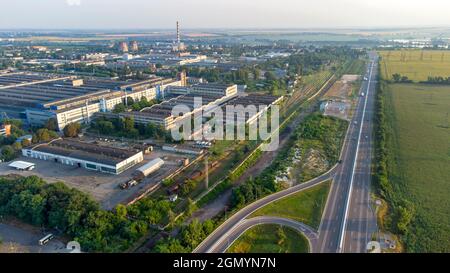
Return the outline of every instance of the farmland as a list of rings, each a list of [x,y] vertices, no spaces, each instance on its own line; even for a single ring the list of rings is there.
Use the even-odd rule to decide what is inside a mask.
[[[450,205],[448,201],[450,196],[450,132],[448,115],[450,110],[450,86],[412,83],[408,84],[395,84],[382,81],[380,86],[382,111],[381,123],[383,128],[378,131],[384,157],[379,155],[378,177],[386,168],[386,180],[378,178],[379,193],[386,199],[390,205],[389,213],[383,223],[385,229],[400,235],[407,252],[450,252]],[[435,68],[430,68],[430,61],[424,57],[424,62],[417,61],[413,64],[405,64],[401,65],[394,63],[388,69],[389,73],[404,73],[416,70],[418,74],[410,73],[412,80],[419,81],[427,76],[427,71],[436,75],[450,75],[450,64],[446,71],[444,65],[437,64]],[[425,51],[423,56],[430,56],[431,52]],[[433,52],[434,56],[439,56],[439,51]],[[410,51],[405,51],[407,57]],[[413,51],[417,56],[419,51]],[[395,53],[401,56],[400,51]]]
[[[392,80],[392,75],[396,73],[406,76],[411,80],[415,82],[426,81],[429,76],[434,76],[432,77],[441,76],[446,77],[450,76],[450,51],[428,50],[398,50],[394,51],[380,51],[381,61],[380,69],[382,77],[388,80]]]
[[[309,248],[307,239],[302,234],[295,230],[290,228],[273,225],[260,225],[250,229],[246,232],[232,245],[228,251],[230,253],[305,253],[309,252]]]

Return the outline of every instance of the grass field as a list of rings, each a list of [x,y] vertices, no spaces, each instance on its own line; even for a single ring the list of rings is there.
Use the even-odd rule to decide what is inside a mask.
[[[425,81],[430,76],[437,76],[450,77],[450,51],[428,50],[396,50],[394,51],[380,51],[381,61],[380,65],[382,77],[385,79],[392,80],[392,75],[398,73],[407,77],[415,82]]]
[[[247,231],[228,249],[227,253],[309,253],[309,245],[307,239],[299,232],[293,229],[276,225],[259,225],[252,228]]]
[[[317,186],[290,196],[268,205],[262,208],[251,215],[251,217],[262,216],[273,216],[292,219],[308,225],[316,229],[319,227],[320,222],[327,198],[331,183],[332,182],[326,182]]]
[[[450,86],[439,86],[416,84],[389,84],[387,88],[385,103],[386,103],[388,128],[391,128],[392,132],[387,132],[394,137],[388,137],[388,148],[389,152],[388,165],[389,181],[393,186],[395,194],[413,203],[415,215],[404,238],[408,252],[450,252],[450,130],[447,116],[450,110]]]

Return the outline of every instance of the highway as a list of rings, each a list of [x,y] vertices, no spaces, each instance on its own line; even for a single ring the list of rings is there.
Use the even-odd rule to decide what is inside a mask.
[[[333,168],[327,173],[310,181],[271,195],[252,203],[235,214],[220,226],[195,249],[193,253],[217,253],[224,252],[231,242],[246,230],[259,223],[245,219],[257,210],[275,201],[317,185],[333,178],[333,182],[318,232],[318,237],[312,241],[307,231],[303,232],[310,240],[312,252],[330,253],[347,252],[358,253],[365,252],[365,248],[373,233],[377,231],[376,218],[371,208],[370,199],[370,191],[372,152],[371,153],[372,142],[373,120],[377,73],[377,57],[374,53],[370,53],[370,62],[368,66],[367,80],[363,81],[360,92],[365,96],[360,96],[357,102],[355,111],[347,132],[341,152],[340,163]],[[271,218],[265,218],[266,223],[270,222]],[[271,219],[277,224],[280,220]]]
[[[319,252],[324,253],[349,252],[354,253],[363,253],[369,240],[376,229],[376,218],[371,209],[370,198],[371,169],[372,155],[371,151],[374,108],[377,73],[377,56],[371,52],[367,76],[367,81],[364,81],[360,92],[366,94],[359,98],[355,112],[348,131],[341,155],[341,164],[335,176],[319,230]]]

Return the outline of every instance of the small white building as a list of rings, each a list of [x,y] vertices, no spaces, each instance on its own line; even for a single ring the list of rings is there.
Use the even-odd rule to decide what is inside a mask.
[[[34,169],[35,168],[35,164],[33,163],[22,161],[15,161],[8,165],[9,167],[14,168],[17,170],[24,171],[30,171]]]

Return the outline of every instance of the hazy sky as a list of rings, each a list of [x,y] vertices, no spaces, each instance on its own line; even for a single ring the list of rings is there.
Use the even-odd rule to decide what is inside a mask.
[[[173,28],[175,20],[180,20],[184,28],[322,28],[347,27],[426,26],[450,26],[450,1],[446,0],[0,0],[0,28],[112,28]]]

